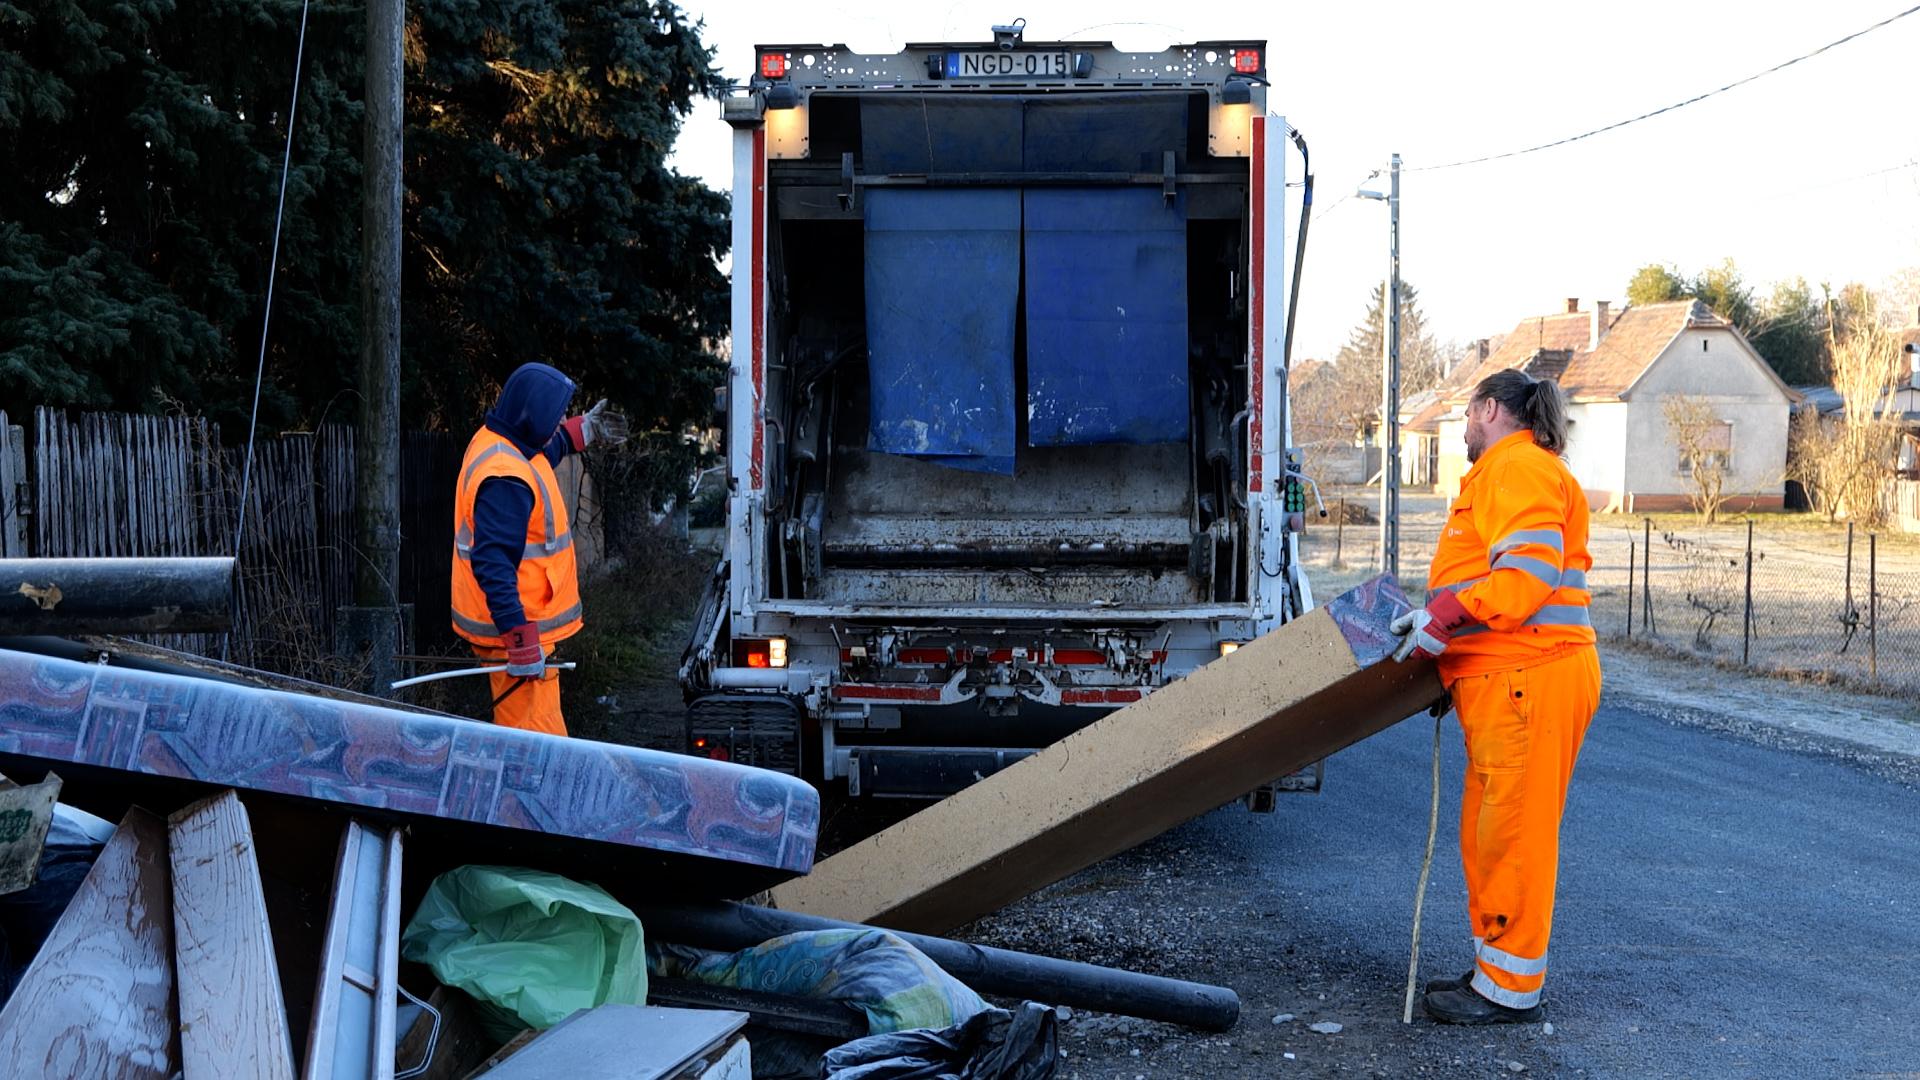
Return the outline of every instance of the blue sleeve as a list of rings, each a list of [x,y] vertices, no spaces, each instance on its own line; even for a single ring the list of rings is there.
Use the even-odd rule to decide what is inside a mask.
[[[523,482],[511,477],[492,477],[482,481],[474,500],[474,538],[471,560],[472,571],[484,594],[494,625],[503,634],[527,621],[518,589],[517,573],[527,541],[527,526],[534,507],[533,491]]]
[[[549,459],[550,464],[557,467],[567,455],[573,452],[572,444],[563,425],[554,434],[548,441],[542,451]]]

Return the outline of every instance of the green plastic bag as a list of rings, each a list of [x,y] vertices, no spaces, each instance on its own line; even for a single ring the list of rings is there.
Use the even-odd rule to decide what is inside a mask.
[[[443,984],[463,990],[480,1004],[481,1018],[489,1033],[504,1042],[525,1028],[546,1029],[579,1010],[608,1003],[645,1004],[647,974],[641,922],[634,913],[597,886],[525,868],[468,865],[443,874],[432,883],[403,934],[403,957],[427,965]]]

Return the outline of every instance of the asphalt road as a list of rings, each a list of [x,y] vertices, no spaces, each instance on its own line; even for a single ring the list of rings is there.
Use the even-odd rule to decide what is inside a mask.
[[[1551,1034],[1541,1025],[1474,1030],[1400,1021],[1412,902],[1430,800],[1431,722],[1420,716],[1333,758],[1322,795],[1286,798],[1272,816],[1223,808],[976,925],[978,940],[1233,985],[1247,1005],[1238,1029],[1220,1038],[1112,1017],[1076,1015],[1063,1028],[1063,1077],[1350,1075],[1665,1077],[1920,1077],[1920,794],[1910,762],[1862,756],[1818,739],[1747,738],[1740,726],[1667,719],[1614,699],[1596,717],[1574,779],[1563,830],[1563,858],[1547,1000]],[[1457,724],[1449,717],[1444,738],[1440,840],[1428,902],[1421,977],[1457,973],[1470,963],[1456,835],[1462,754]],[[1336,1035],[1308,1030],[1322,1020],[1344,1025]]]

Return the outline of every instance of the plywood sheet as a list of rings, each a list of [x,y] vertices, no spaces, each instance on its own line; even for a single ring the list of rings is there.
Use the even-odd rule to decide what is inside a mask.
[[[166,1080],[176,1071],[173,929],[169,906],[168,841],[163,821],[137,807],[126,814],[0,1014],[0,1058],[8,1075],[58,1077],[102,1076],[133,1080]]]
[[[1440,697],[1441,687],[1430,662],[1393,663],[1388,623],[1409,604],[1389,577],[1375,579],[1134,704],[817,865],[810,875],[772,889],[772,905],[786,910],[925,933],[944,933],[1220,805],[1222,801],[1325,757],[1418,711]]]
[[[294,1080],[290,1038],[249,820],[236,794],[229,791],[179,810],[169,819],[182,1061],[185,1080],[246,1076],[263,1080]]]

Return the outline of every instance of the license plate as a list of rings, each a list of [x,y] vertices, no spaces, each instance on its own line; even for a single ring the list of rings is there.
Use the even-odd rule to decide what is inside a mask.
[[[948,78],[1065,78],[1069,71],[1069,56],[1067,52],[994,50],[953,52],[948,54]]]

